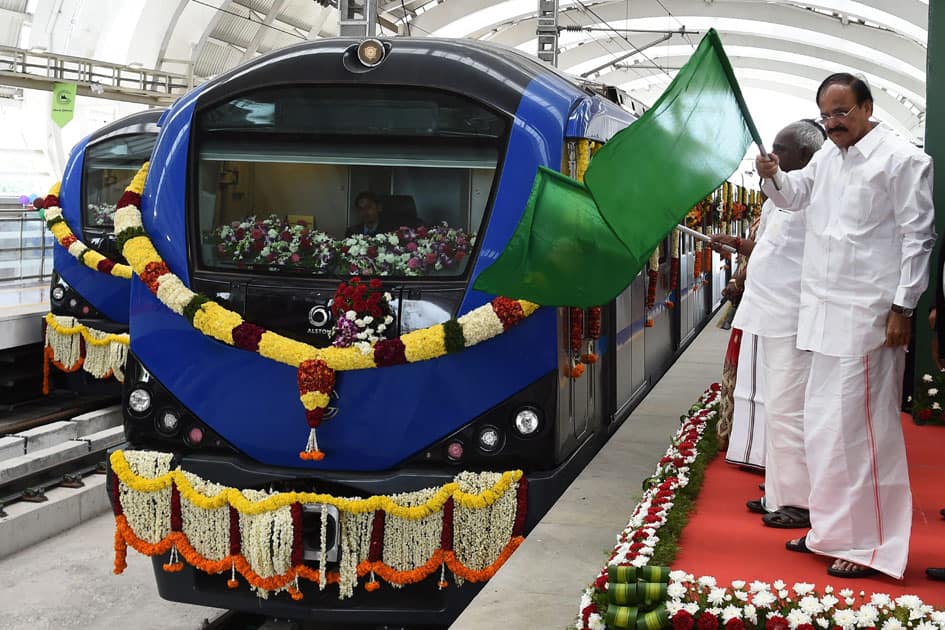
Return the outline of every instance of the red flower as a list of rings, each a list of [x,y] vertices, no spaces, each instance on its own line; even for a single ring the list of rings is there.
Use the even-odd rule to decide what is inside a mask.
[[[787,620],[783,617],[776,615],[768,618],[765,624],[765,630],[790,630],[790,626]]]
[[[800,624],[798,625],[796,630],[815,630],[814,626],[811,624],[804,623],[806,624]]]
[[[698,630],[717,630],[719,626],[719,619],[713,614],[708,612],[704,612],[698,617],[697,626]]]
[[[692,630],[695,622],[694,617],[687,610],[680,610],[675,613],[671,619],[673,630]]]
[[[378,254],[378,249],[374,246],[369,246],[367,249],[367,256],[372,259],[376,258]]]
[[[265,244],[263,240],[256,240],[253,244],[253,249],[258,252],[263,250],[265,246]]]
[[[918,415],[919,419],[923,421],[927,421],[931,418],[932,414],[931,409],[926,408],[919,411]]]
[[[382,285],[381,281],[376,278],[372,278],[369,283],[370,287],[373,289],[379,289]],[[380,297],[380,295],[375,293],[370,296],[370,298]]]
[[[238,240],[242,240],[245,235],[245,230],[244,228],[240,228],[236,230],[235,234],[235,238]]]
[[[731,618],[726,622],[724,626],[725,630],[744,630],[745,626],[741,619],[737,618]],[[799,626],[797,630],[801,630],[801,626]],[[809,630],[813,630],[812,626]]]
[[[457,262],[462,261],[466,255],[464,251],[457,251],[455,255],[455,258]]]

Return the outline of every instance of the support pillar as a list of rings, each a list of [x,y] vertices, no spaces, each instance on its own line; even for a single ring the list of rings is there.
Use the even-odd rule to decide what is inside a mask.
[[[558,58],[558,0],[538,0],[537,34],[538,38],[538,58],[556,67]]]
[[[915,315],[915,361],[914,388],[922,387],[921,377],[935,369],[931,355],[931,345],[935,337],[928,324],[928,312],[935,302],[935,285],[943,280],[941,271],[938,267],[939,251],[945,239],[945,2],[929,2],[927,77],[926,81],[927,99],[925,138],[925,150],[935,161],[934,178],[934,199],[936,210],[935,226],[939,238],[932,256],[929,278],[929,287],[921,299]],[[945,313],[939,313],[938,317],[945,317]]]
[[[360,38],[373,37],[377,36],[377,0],[339,0],[339,36],[344,37],[356,37]]]

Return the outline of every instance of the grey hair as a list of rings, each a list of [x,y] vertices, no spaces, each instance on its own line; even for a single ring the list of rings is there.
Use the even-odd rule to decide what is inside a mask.
[[[786,126],[783,131],[791,135],[796,141],[800,150],[813,154],[821,148],[825,140],[825,133],[816,122],[808,120],[800,120]]]

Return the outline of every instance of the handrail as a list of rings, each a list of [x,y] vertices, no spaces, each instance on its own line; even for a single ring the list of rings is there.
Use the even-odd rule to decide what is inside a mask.
[[[33,211],[0,210],[0,243],[5,239],[15,238],[17,245],[13,247],[0,246],[0,288],[4,283],[31,280],[43,281],[50,278],[52,271],[52,256],[53,248],[52,235],[48,232],[42,219]],[[10,262],[5,255],[15,251],[13,275],[5,275],[3,268]],[[38,273],[26,273],[26,261],[39,261]],[[30,244],[24,239],[38,240],[38,244]],[[34,253],[38,251],[38,255],[26,256],[27,252]],[[29,224],[36,224],[35,228]]]

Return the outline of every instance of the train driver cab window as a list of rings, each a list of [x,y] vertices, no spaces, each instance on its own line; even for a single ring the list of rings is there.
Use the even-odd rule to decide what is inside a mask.
[[[484,219],[508,131],[508,119],[463,96],[420,88],[364,86],[286,86],[250,92],[197,113],[197,165],[195,201],[198,209],[201,266],[213,270],[319,275],[456,277],[464,274]]]
[[[88,146],[85,152],[83,174],[83,226],[89,228],[112,228],[116,205],[125,189],[144,162],[149,160],[157,135],[149,132],[112,137]]]

